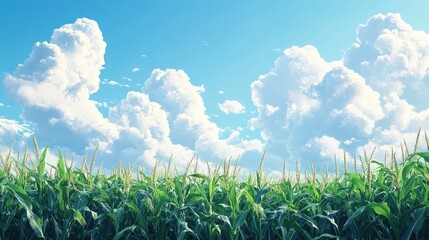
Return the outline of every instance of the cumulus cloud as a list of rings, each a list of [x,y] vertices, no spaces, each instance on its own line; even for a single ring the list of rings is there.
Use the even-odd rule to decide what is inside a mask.
[[[370,149],[375,145],[379,145],[381,151],[390,150],[394,145],[398,146],[404,137],[411,142],[420,127],[429,128],[429,109],[422,96],[427,96],[429,60],[429,34],[415,30],[401,18],[399,14],[380,14],[370,18],[366,24],[360,25],[357,31],[357,40],[346,52],[344,58],[333,62],[326,62],[319,54],[316,48],[311,46],[292,47],[284,51],[284,55],[275,61],[273,69],[262,75],[251,84],[252,92],[252,100],[258,111],[258,117],[250,119],[249,124],[250,129],[261,129],[261,136],[266,141],[267,151],[279,157],[284,156],[290,159],[301,159],[303,166],[308,166],[308,159],[324,159],[344,150],[352,154],[359,153],[363,148]]]
[[[321,157],[331,159],[335,156],[342,156],[345,150],[340,147],[340,142],[336,139],[335,138],[324,135],[321,137],[316,137],[312,139],[305,145],[310,151],[312,150],[316,150]]]
[[[99,143],[102,158],[113,165],[120,159],[125,161],[144,160],[152,166],[156,159],[164,159],[173,154],[176,164],[181,168],[197,152],[202,159],[214,161],[242,154],[244,165],[250,169],[258,164],[263,149],[267,150],[266,168],[275,170],[282,164],[284,158],[288,159],[287,166],[294,166],[296,158],[300,160],[303,168],[309,167],[308,161],[315,161],[318,168],[332,163],[329,156],[345,151],[351,156],[364,148],[371,149],[376,144],[382,152],[398,145],[403,137],[410,142],[420,127],[429,129],[429,108],[427,104],[429,73],[429,34],[415,30],[397,14],[380,14],[374,16],[358,27],[356,40],[346,52],[343,58],[330,62],[325,60],[314,46],[293,47],[286,49],[274,63],[273,68],[256,79],[251,85],[251,97],[258,114],[248,121],[248,129],[260,131],[263,142],[253,139],[243,140],[239,130],[234,130],[225,138],[221,137],[223,130],[209,118],[201,93],[205,91],[204,86],[195,86],[183,70],[165,69],[154,69],[147,80],[135,84],[143,86],[140,92],[132,91],[108,111],[108,116],[103,116],[97,107],[107,107],[107,103],[101,103],[91,99],[91,95],[99,91],[100,83],[118,86],[122,83],[111,80],[100,81],[99,76],[103,66],[106,44],[96,22],[85,18],[79,19],[74,23],[65,25],[55,30],[49,42],[39,42],[35,44],[29,57],[4,79],[4,83],[11,97],[19,102],[23,108],[22,118],[33,126],[41,141],[52,146],[65,146],[75,152],[92,149]],[[30,127],[11,120],[0,119],[0,136],[23,134],[30,132]],[[240,102],[228,100],[218,105],[223,112],[238,113],[246,111]]]
[[[36,124],[41,139],[47,142],[52,142],[61,146],[67,146],[76,151],[82,151],[88,141],[94,138],[110,139],[118,136],[118,131],[116,126],[108,122],[97,109],[96,102],[90,99],[90,95],[98,91],[100,82],[99,75],[104,63],[104,56],[106,45],[96,22],[82,17],[72,24],[67,24],[55,30],[49,42],[36,42],[30,55],[17,69],[12,75],[7,75],[3,81],[12,96],[23,105],[23,117],[27,120]]]
[[[315,86],[315,91],[321,104],[323,109],[329,111],[328,115],[330,118],[329,122],[338,122],[334,120],[338,120],[339,126],[354,126],[362,131],[366,134],[371,134],[375,126],[375,123],[384,116],[380,103],[380,95],[364,82],[366,81],[362,77],[350,70],[342,66],[340,67],[336,67],[326,74],[321,83]]]
[[[419,110],[427,107],[422,100],[425,99],[428,93],[429,39],[429,34],[422,31],[415,30],[397,14],[388,13],[387,15],[379,14],[370,18],[366,24],[360,25],[357,31],[357,40],[347,52],[344,58],[344,64],[365,78],[372,87],[383,94],[395,93],[415,105]]]
[[[228,114],[238,114],[245,113],[245,108],[239,101],[233,100],[226,100],[222,103],[220,103],[219,102],[218,107],[223,113]]]
[[[323,60],[317,50],[312,46],[306,46],[302,48],[295,47],[285,50],[284,56],[277,59],[272,70],[266,74],[260,76],[259,79],[251,84],[252,94],[252,100],[259,112],[259,121],[265,121],[271,118],[272,123],[267,125],[277,124],[281,128],[280,124],[284,124],[283,119],[286,115],[289,117],[299,117],[306,114],[309,110],[317,106],[318,102],[309,93],[311,86],[320,82],[323,76],[328,70],[330,65]],[[289,104],[294,98],[293,104]]]
[[[99,75],[104,63],[104,56],[106,44],[96,22],[82,17],[74,23],[65,25],[55,30],[49,42],[39,42],[35,44],[29,58],[18,66],[15,72],[6,76],[3,81],[11,96],[23,105],[22,117],[33,124],[42,144],[48,144],[52,147],[61,147],[78,154],[93,149],[98,145],[100,150],[99,156],[104,162],[104,166],[110,167],[122,159],[125,163],[143,159],[150,167],[158,159],[168,159],[172,154],[178,169],[183,168],[196,152],[203,160],[218,161],[224,158],[251,152],[261,153],[263,144],[257,140],[241,141],[235,133],[225,139],[220,138],[220,128],[209,119],[200,93],[205,92],[204,86],[194,86],[184,71],[171,69],[163,70],[155,69],[145,82],[141,92],[130,91],[126,97],[108,110],[108,117],[104,117],[97,107],[107,107],[107,103],[91,100],[91,95],[99,90],[100,83],[115,86],[127,86],[112,80],[100,80]],[[16,122],[1,121],[2,136],[7,131],[16,135],[23,131]],[[134,72],[140,70],[135,67]]]
[[[220,129],[216,124],[209,120],[203,100],[200,94],[205,90],[203,86],[195,86],[190,83],[189,78],[185,72],[181,70],[168,69],[164,71],[157,69],[152,72],[150,78],[144,83],[143,92],[147,93],[150,99],[160,104],[164,110],[168,112],[168,120],[170,124],[171,133],[170,134],[172,142],[176,142],[188,148],[193,149],[204,157],[221,159],[228,157],[241,155],[246,150],[260,152],[262,151],[261,146],[250,142],[238,141],[233,143],[220,139]]]
[[[109,147],[109,151],[126,159],[135,159],[144,160],[153,165],[157,157],[174,155],[175,159],[180,159],[174,163],[180,168],[185,166],[187,161],[191,159],[194,153],[190,150],[180,145],[173,144],[170,139],[170,129],[167,117],[168,113],[162,109],[160,104],[150,101],[147,94],[132,91],[127,94],[126,98],[117,105],[109,110],[109,120],[119,126],[121,130],[121,136]]]
[[[141,71],[140,70],[140,69],[136,67],[137,68],[134,68],[130,71],[135,72]]]

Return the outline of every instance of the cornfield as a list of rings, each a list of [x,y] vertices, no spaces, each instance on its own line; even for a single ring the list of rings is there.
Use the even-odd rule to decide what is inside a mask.
[[[262,165],[256,173],[243,178],[238,177],[238,168],[227,161],[204,174],[188,169],[183,174],[171,173],[169,165],[163,173],[155,168],[152,174],[145,174],[140,168],[137,172],[123,166],[108,174],[94,171],[94,157],[88,167],[85,160],[82,167],[72,167],[59,150],[57,164],[47,171],[46,148],[39,152],[36,143],[35,160],[31,165],[29,153],[12,157],[12,150],[5,156],[1,155],[2,165],[0,171],[0,239],[211,239],[424,239],[429,239],[429,152],[413,152],[398,163],[393,155],[391,163],[375,161],[365,154],[363,171],[356,171],[350,171],[345,167],[343,175],[339,175],[337,168],[335,175],[307,174],[302,179],[297,166],[297,177],[284,174],[283,178],[269,181],[262,170]]]

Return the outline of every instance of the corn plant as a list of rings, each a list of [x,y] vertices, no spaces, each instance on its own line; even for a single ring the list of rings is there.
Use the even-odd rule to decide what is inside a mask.
[[[194,158],[189,164],[186,171],[181,174],[172,174],[171,158],[163,175],[157,166],[151,175],[147,175],[140,169],[134,176],[132,167],[120,166],[110,174],[94,173],[95,153],[90,164],[84,163],[80,168],[76,167],[59,150],[57,166],[50,166],[46,161],[47,149],[39,150],[37,146],[34,162],[28,152],[14,157],[11,150],[4,157],[0,154],[2,162],[0,169],[0,239],[208,239],[212,240],[223,239],[429,239],[429,152],[418,152],[416,147],[411,155],[403,143],[404,160],[398,164],[392,150],[392,159],[390,164],[373,160],[371,154],[362,159],[364,171],[359,172],[354,157],[354,171],[348,171],[344,154],[345,172],[340,176],[337,165],[333,177],[328,171],[322,178],[318,177],[313,164],[311,174],[302,180],[298,167],[296,177],[286,173],[285,168],[281,179],[268,181],[263,169],[263,158],[257,172],[246,177],[239,177],[239,166],[231,167],[231,159],[223,161],[223,173],[220,165],[208,169],[207,175],[198,172],[198,159]],[[190,171],[192,161],[195,162],[194,172]]]

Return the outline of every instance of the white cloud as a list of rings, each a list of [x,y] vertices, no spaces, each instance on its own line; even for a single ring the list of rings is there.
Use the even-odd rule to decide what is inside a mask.
[[[371,134],[375,126],[376,121],[380,120],[384,115],[380,103],[380,95],[365,83],[365,80],[360,76],[344,67],[335,67],[332,71],[328,72],[325,76],[322,82],[315,86],[315,92],[324,109],[329,111],[330,120],[341,118],[340,125],[355,126],[366,134]]]
[[[120,83],[113,80],[108,80],[106,79],[102,81],[102,84],[107,84],[108,85],[115,86],[120,85]]]
[[[410,25],[404,22],[398,14],[379,15],[369,18],[367,23],[359,27],[357,41],[346,53],[344,59],[329,63],[322,59],[314,47],[306,46],[302,48],[294,47],[285,50],[285,55],[277,59],[273,69],[252,83],[252,100],[258,110],[258,117],[250,119],[248,127],[261,129],[261,136],[266,142],[267,150],[280,157],[285,156],[292,159],[300,158],[304,166],[308,165],[306,159],[323,158],[343,150],[356,155],[363,147],[370,151],[374,145],[379,145],[383,151],[399,145],[403,137],[412,142],[419,128],[429,129],[429,109],[425,100],[428,93],[429,67],[429,34],[414,30]]]
[[[114,164],[119,159],[131,161],[145,159],[150,166],[157,158],[166,159],[172,154],[179,167],[184,165],[195,152],[202,158],[213,161],[242,154],[243,163],[248,169],[258,165],[263,148],[268,151],[266,165],[267,169],[277,169],[283,162],[283,158],[288,159],[287,166],[294,166],[295,159],[300,159],[302,168],[308,167],[308,160],[324,165],[332,155],[347,151],[349,156],[377,144],[382,152],[400,144],[402,137],[411,142],[419,128],[429,129],[429,108],[427,104],[429,73],[429,34],[415,30],[397,14],[375,15],[358,28],[356,42],[345,53],[344,58],[333,62],[326,62],[314,46],[294,47],[286,49],[283,55],[275,61],[273,69],[262,75],[251,84],[252,101],[257,109],[257,116],[248,120],[248,127],[252,130],[260,129],[263,142],[256,140],[243,140],[239,130],[233,130],[227,138],[221,138],[222,129],[209,119],[201,93],[205,91],[204,86],[194,86],[183,70],[165,69],[155,69],[143,85],[142,92],[129,92],[126,97],[110,109],[108,118],[104,117],[97,107],[107,107],[106,103],[92,101],[90,96],[98,91],[100,83],[118,86],[122,83],[111,80],[100,81],[99,77],[104,61],[105,43],[96,22],[84,18],[55,30],[50,42],[36,43],[28,59],[11,75],[6,76],[4,82],[11,95],[22,104],[24,120],[33,124],[40,133],[39,140],[53,146],[66,146],[75,152],[93,148],[99,143],[105,165]],[[10,120],[0,120],[0,135],[14,136],[29,133],[28,127]],[[218,106],[231,113],[245,111],[241,103],[228,100]]]
[[[220,90],[217,92],[221,95],[225,94],[225,91],[221,90]]]
[[[313,107],[318,105],[309,93],[309,97],[303,95],[310,91],[311,86],[320,82],[323,76],[329,69],[330,65],[321,58],[316,48],[312,46],[306,46],[302,48],[295,47],[285,50],[284,55],[276,60],[274,67],[269,73],[260,76],[256,81],[251,84],[252,92],[252,100],[259,112],[259,121],[271,121],[283,127],[285,125],[284,118],[287,112],[294,112],[289,117],[293,116],[299,118],[307,112]],[[302,101],[290,101],[293,99],[299,99]]]
[[[428,76],[429,56],[429,34],[422,31],[416,31],[397,14],[389,14],[385,15],[379,14],[370,18],[367,23],[359,26],[357,33],[358,34],[357,41],[346,53],[344,60],[345,65],[363,76],[373,88],[383,94],[395,93],[420,109],[426,108],[424,101],[429,91],[427,83]]]
[[[108,102],[96,102],[96,105],[99,107],[108,108],[109,107],[107,103]]]
[[[245,113],[245,107],[239,102],[235,100],[226,100],[222,103],[220,103],[219,102],[218,107],[223,113],[228,114],[232,113],[233,114],[238,114]]]
[[[212,159],[220,159],[243,154],[244,150],[260,151],[261,150],[246,146],[246,142],[236,142],[232,144],[226,140],[219,139],[220,130],[216,124],[210,121],[208,115],[205,113],[206,109],[200,93],[204,91],[203,87],[194,86],[190,83],[189,78],[184,71],[178,70],[168,69],[164,71],[157,69],[152,72],[151,76],[144,84],[143,92],[147,93],[150,99],[160,104],[165,111],[169,113],[168,118],[171,130],[170,134],[172,142],[179,143],[184,146],[194,150],[199,154],[204,157]],[[255,147],[255,143],[250,143]]]
[[[129,88],[130,86],[131,85],[127,84],[120,83],[116,81],[112,80],[105,79],[100,83],[107,85],[116,86]]]
[[[1,136],[6,133],[17,134],[21,132],[24,132],[29,131],[28,127],[22,125],[18,122],[15,120],[0,118],[0,136]]]
[[[316,150],[321,157],[329,159],[333,159],[335,155],[336,156],[343,156],[343,154],[345,150],[340,147],[340,142],[336,139],[332,137],[324,135],[325,136],[320,137],[316,137],[312,139],[305,145],[310,151],[312,150]],[[351,156],[346,155],[349,160]]]
[[[3,118],[0,117],[0,154],[10,151],[9,150],[13,142],[16,149],[22,148],[25,144],[25,139],[31,135],[32,133],[29,126],[25,124],[20,123],[15,120]],[[19,138],[18,136],[23,136]]]
[[[42,134],[39,138],[43,141],[52,142],[61,146],[67,146],[76,151],[81,151],[92,138],[110,139],[118,137],[118,127],[112,124],[99,112],[95,101],[90,100],[90,95],[98,91],[100,82],[99,75],[104,63],[104,56],[106,44],[96,22],[82,17],[72,24],[67,24],[55,30],[49,42],[37,42],[34,46],[32,52],[27,60],[17,68],[13,75],[6,75],[4,82],[11,95],[23,105],[23,117],[28,121],[35,123]],[[55,123],[49,120],[56,117]]]
[[[3,107],[5,105],[2,103],[0,103],[0,107]]]
[[[150,101],[147,94],[136,92],[129,92],[124,100],[114,107],[109,110],[109,120],[117,125],[121,128],[121,137],[108,147],[110,151],[127,159],[135,159],[144,160],[153,165],[158,157],[165,157],[174,156],[175,164],[180,170],[186,166],[186,162],[194,155],[193,151],[177,144],[173,144],[170,139],[170,129],[167,117],[168,113],[162,109],[158,103]]]
[[[134,68],[130,71],[135,72],[141,71],[140,70],[140,68],[136,68],[138,67]]]
[[[103,117],[97,107],[107,107],[107,102],[98,102],[90,99],[91,95],[98,91],[100,83],[115,86],[126,86],[119,82],[107,79],[100,81],[99,77],[104,61],[105,43],[96,22],[83,18],[72,24],[65,25],[55,30],[50,42],[36,43],[30,57],[11,75],[7,75],[4,81],[6,87],[15,98],[22,104],[24,111],[22,115],[25,120],[34,123],[37,132],[41,132],[38,142],[77,153],[93,150],[96,146],[100,146],[99,156],[104,162],[104,167],[110,167],[122,159],[125,163],[143,159],[151,167],[157,158],[167,160],[172,154],[178,169],[183,168],[194,154],[198,153],[201,159],[218,162],[226,157],[236,156],[249,152],[260,153],[262,144],[257,140],[242,141],[237,137],[225,139],[220,139],[220,128],[209,120],[201,94],[205,90],[204,86],[194,86],[184,71],[169,69],[164,71],[155,69],[145,83],[142,92],[131,92],[115,106],[110,108],[108,118]],[[15,134],[22,132],[15,122],[3,122],[2,127],[3,132],[16,129]]]

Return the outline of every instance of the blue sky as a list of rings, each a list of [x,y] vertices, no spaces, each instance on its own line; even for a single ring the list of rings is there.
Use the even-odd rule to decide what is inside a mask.
[[[285,157],[290,167],[298,158],[305,169],[311,160],[332,166],[331,156],[346,151],[350,158],[363,149],[376,145],[385,150],[396,145],[402,138],[411,139],[418,128],[429,126],[426,111],[429,107],[422,99],[429,83],[428,64],[429,2],[422,1],[272,1],[268,3],[257,1],[133,1],[110,3],[105,1],[43,2],[11,1],[0,3],[0,70],[2,83],[0,90],[0,144],[4,149],[15,139],[22,143],[28,142],[28,136],[35,132],[43,145],[64,149],[78,155],[91,151],[98,142],[101,146],[100,158],[104,158],[108,167],[120,159],[124,161],[145,160],[149,166],[157,159],[165,159],[173,153],[180,168],[195,152],[204,160],[215,163],[228,155],[241,155],[244,168],[255,169],[263,151],[267,151],[267,169],[276,170]],[[32,55],[35,62],[54,58],[54,63],[42,66],[23,62]],[[63,55],[67,41],[78,43],[74,52]],[[82,26],[92,33],[73,38]],[[46,95],[67,95],[72,87],[80,90],[66,98]],[[67,38],[50,39],[55,29]],[[58,88],[33,85],[46,81]],[[97,52],[96,56],[84,55],[89,49]],[[30,86],[39,92],[31,94],[27,91]],[[68,77],[72,73],[82,74],[78,78]],[[20,71],[17,64],[25,64]],[[38,48],[35,42],[43,42]],[[81,81],[77,86],[73,81]]]

